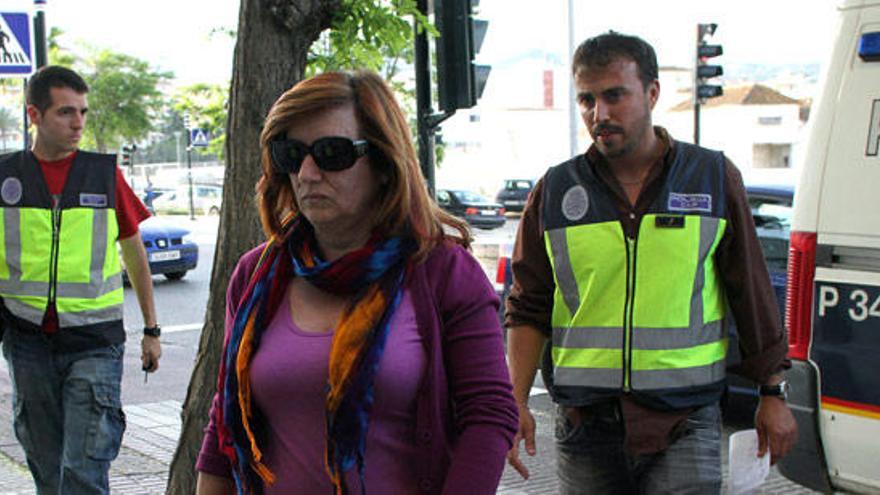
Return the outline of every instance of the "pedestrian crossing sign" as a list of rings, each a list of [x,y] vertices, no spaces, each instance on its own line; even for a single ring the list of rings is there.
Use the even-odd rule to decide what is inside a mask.
[[[190,140],[191,146],[196,147],[207,147],[209,144],[209,142],[207,130],[198,128],[190,129]]]
[[[26,77],[34,72],[34,68],[32,52],[33,47],[30,15],[26,13],[16,13],[0,12],[0,77]]]

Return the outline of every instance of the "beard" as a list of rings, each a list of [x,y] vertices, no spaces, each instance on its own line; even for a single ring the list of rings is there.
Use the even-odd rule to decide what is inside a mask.
[[[625,127],[609,124],[600,124],[596,126],[591,134],[598,149],[607,159],[616,159],[628,156],[636,150],[644,141],[645,137],[648,132],[653,132],[653,128],[650,115],[651,109],[647,104],[642,117],[635,121],[629,132]],[[599,134],[603,131],[606,131],[618,133],[621,137],[621,143],[608,145],[598,138]]]

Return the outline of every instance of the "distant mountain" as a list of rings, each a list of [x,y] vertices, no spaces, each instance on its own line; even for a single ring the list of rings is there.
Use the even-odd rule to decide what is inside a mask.
[[[820,68],[819,64],[815,63],[813,64],[788,64],[776,65],[754,64],[723,64],[724,70],[724,79],[728,81],[742,81],[763,82],[773,80],[786,75],[792,75],[801,76],[809,81],[817,81],[819,76]]]
[[[558,54],[539,49],[535,49],[523,52],[510,57],[499,60],[486,61],[486,63],[490,63],[495,67],[503,68],[520,64],[520,63],[529,61],[532,62],[548,62],[553,65],[560,66],[566,66],[567,62]]]

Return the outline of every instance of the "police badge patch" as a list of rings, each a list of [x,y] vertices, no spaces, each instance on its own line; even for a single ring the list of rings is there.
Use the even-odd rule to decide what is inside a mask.
[[[108,203],[106,194],[98,194],[80,193],[80,206],[93,207],[106,207]]]
[[[17,204],[22,199],[22,185],[19,179],[15,177],[9,177],[5,179],[0,187],[0,197],[6,204],[13,205]]]
[[[702,212],[711,213],[712,209],[712,196],[709,194],[690,194],[670,192],[667,207],[669,211],[686,212],[692,212],[697,211]]]
[[[582,219],[586,214],[589,208],[589,201],[588,194],[585,188],[580,185],[576,185],[567,190],[563,196],[561,208],[564,216],[570,221],[576,221]]]

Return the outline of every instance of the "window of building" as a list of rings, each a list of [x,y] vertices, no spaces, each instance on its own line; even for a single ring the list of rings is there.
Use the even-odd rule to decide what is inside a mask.
[[[753,145],[753,155],[752,164],[753,168],[790,168],[792,145],[789,143],[779,144],[773,143],[757,143]]]
[[[758,119],[758,124],[761,125],[774,126],[782,124],[782,116],[759,116]]]

